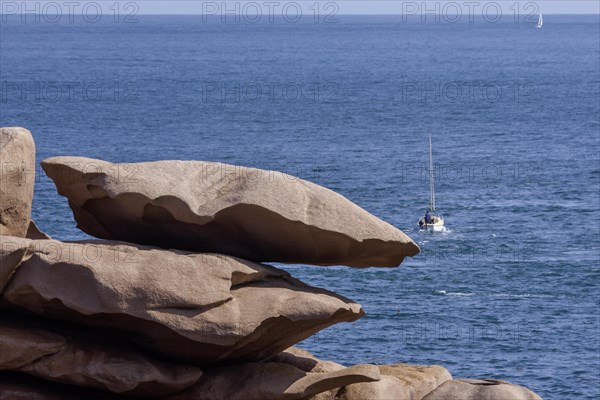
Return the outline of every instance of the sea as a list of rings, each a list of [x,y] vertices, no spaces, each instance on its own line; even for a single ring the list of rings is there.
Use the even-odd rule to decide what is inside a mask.
[[[60,155],[86,156],[120,163],[167,159],[204,160],[285,172],[333,189],[378,217],[403,230],[420,245],[421,254],[405,260],[399,268],[355,268],[274,264],[306,282],[338,293],[362,304],[367,315],[357,322],[335,325],[298,344],[321,358],[347,364],[396,362],[444,365],[455,378],[496,378],[527,386],[546,399],[598,399],[600,395],[600,27],[598,16],[544,15],[543,29],[530,20],[425,21],[397,16],[338,15],[330,21],[320,18],[259,20],[194,16],[139,15],[126,23],[124,16],[96,21],[79,18],[58,20],[3,17],[0,32],[1,126],[23,126],[32,131],[37,145],[37,160]],[[33,217],[42,230],[61,240],[86,239],[86,235],[77,229],[66,200],[57,194],[53,184],[38,168]],[[416,224],[429,205],[428,140],[432,136],[436,209],[446,220],[445,232],[420,232]]]

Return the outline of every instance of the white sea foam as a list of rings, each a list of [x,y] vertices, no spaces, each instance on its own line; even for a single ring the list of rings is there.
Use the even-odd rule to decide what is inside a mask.
[[[437,294],[449,296],[471,296],[475,294],[476,293],[467,292],[469,293],[459,292],[448,292],[445,290],[436,290],[435,293]]]

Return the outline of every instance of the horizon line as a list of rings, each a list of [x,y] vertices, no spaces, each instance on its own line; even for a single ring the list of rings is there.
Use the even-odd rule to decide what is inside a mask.
[[[419,18],[422,16],[413,14],[391,13],[340,13],[335,16],[403,16],[408,17]],[[155,16],[206,16],[221,17],[221,15],[217,14],[187,13],[164,13],[139,13],[134,15],[139,16],[148,16],[150,15]],[[538,14],[551,15],[580,16],[585,16],[600,15],[600,11],[598,12],[579,13],[549,12],[540,13]],[[464,15],[462,14],[438,13],[438,14],[431,13],[426,15],[431,17],[438,16],[451,16]],[[41,15],[57,15],[59,14],[36,13],[27,13],[26,15],[34,16]],[[237,14],[227,14],[228,16],[259,15],[257,14],[245,14],[241,13]],[[18,16],[21,14],[8,14],[0,12],[0,16]],[[482,16],[476,16],[477,18]]]

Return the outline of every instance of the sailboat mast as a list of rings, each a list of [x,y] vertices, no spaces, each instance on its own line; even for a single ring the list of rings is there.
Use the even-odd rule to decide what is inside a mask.
[[[429,170],[430,192],[430,209],[431,211],[435,211],[435,205],[434,182],[434,174],[432,156],[432,143],[431,134],[429,137]]]

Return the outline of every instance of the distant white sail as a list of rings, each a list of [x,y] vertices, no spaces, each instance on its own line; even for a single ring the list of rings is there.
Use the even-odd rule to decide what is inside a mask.
[[[541,13],[540,13],[538,18],[538,22],[536,26],[537,28],[541,28],[543,25],[543,18]]]

